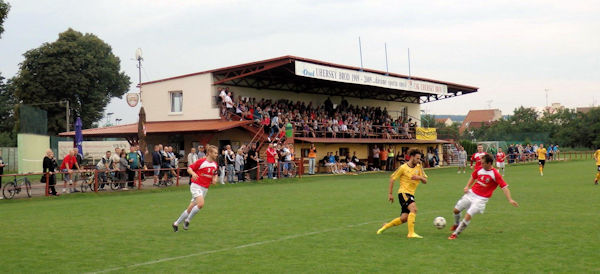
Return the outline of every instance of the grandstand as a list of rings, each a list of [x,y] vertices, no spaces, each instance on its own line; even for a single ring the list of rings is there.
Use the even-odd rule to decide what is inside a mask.
[[[276,58],[141,83],[141,99],[146,112],[146,141],[150,152],[154,144],[167,144],[186,154],[194,147],[203,144],[212,144],[221,147],[230,143],[234,149],[250,142],[257,142],[262,152],[267,148],[261,145],[270,141],[270,126],[260,122],[266,116],[277,116],[284,128],[286,119],[292,124],[294,133],[284,141],[294,144],[295,158],[307,157],[309,144],[316,144],[318,160],[330,152],[337,152],[342,156],[355,152],[358,158],[371,163],[373,146],[390,148],[399,153],[411,147],[417,147],[422,149],[435,148],[442,152],[442,145],[449,141],[440,140],[431,132],[420,128],[420,104],[477,92],[478,88],[454,83],[360,68],[293,56],[284,56]],[[137,123],[103,128],[82,130],[84,137],[113,137],[124,138],[131,143],[137,142],[138,134]],[[231,92],[234,107],[231,114],[222,108],[219,93],[225,89]],[[64,132],[61,136],[73,136],[75,132]]]

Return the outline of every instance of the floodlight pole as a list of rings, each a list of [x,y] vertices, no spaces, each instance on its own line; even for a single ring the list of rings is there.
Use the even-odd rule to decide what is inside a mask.
[[[363,67],[362,52],[361,40],[360,36],[358,37],[359,43],[359,48],[360,62],[361,64],[360,71],[363,71]]]
[[[386,66],[386,75],[389,75],[388,58],[387,49],[387,43],[384,43],[385,52]]]
[[[409,81],[411,77],[411,71],[410,56],[410,48],[408,48],[408,77]]]
[[[546,88],[545,91],[546,95],[545,93],[546,97],[546,107],[550,106],[548,104],[548,93],[549,89]]]

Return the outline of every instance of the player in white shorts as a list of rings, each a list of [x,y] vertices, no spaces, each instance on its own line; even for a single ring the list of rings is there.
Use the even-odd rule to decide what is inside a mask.
[[[495,189],[500,186],[509,203],[518,208],[518,203],[511,198],[511,194],[506,183],[498,171],[492,167],[493,163],[493,157],[485,153],[481,158],[481,167],[475,170],[464,189],[464,194],[461,199],[457,202],[453,210],[455,223],[451,228],[452,234],[448,239],[454,240],[469,224],[473,215],[484,212],[487,202],[492,195]],[[466,209],[464,220],[460,221],[460,212]]]
[[[217,165],[216,160],[218,156],[218,150],[216,146],[209,145],[206,150],[206,158],[199,159],[188,167],[187,171],[191,177],[190,191],[193,196],[189,205],[179,217],[172,225],[174,232],[178,232],[178,226],[183,220],[184,224],[184,229],[187,230],[191,219],[204,205],[204,198],[211,184],[216,184],[218,176],[216,175]]]
[[[505,173],[504,171],[505,167],[505,163],[506,155],[503,151],[502,148],[499,147],[496,156],[496,164],[497,168],[501,171],[502,175],[503,177]]]

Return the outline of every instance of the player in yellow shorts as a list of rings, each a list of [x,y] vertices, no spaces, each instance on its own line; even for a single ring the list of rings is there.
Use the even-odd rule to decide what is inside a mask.
[[[410,158],[408,162],[399,167],[390,177],[389,192],[388,200],[393,203],[394,199],[393,192],[394,182],[398,180],[400,185],[398,192],[398,197],[401,208],[401,213],[400,217],[396,218],[382,226],[376,233],[379,234],[391,227],[400,225],[406,222],[408,227],[407,238],[423,238],[414,231],[414,225],[416,217],[417,208],[414,196],[417,187],[420,183],[427,184],[427,176],[424,172],[421,165],[421,155],[419,151],[415,149],[410,149],[409,154]]]
[[[539,148],[537,149],[536,153],[538,156],[539,167],[540,175],[543,176],[543,170],[545,163],[546,158],[547,150],[545,149],[543,144],[540,144]]]
[[[598,185],[598,181],[600,180],[600,149],[598,149],[594,154],[594,158],[596,161],[597,168],[597,172],[594,183],[596,184],[594,185]]]

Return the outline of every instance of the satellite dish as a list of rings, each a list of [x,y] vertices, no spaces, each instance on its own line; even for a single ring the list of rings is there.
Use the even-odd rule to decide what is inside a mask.
[[[142,54],[142,50],[143,49],[139,48],[135,50],[137,51],[136,52],[135,54],[136,60],[143,60]]]

